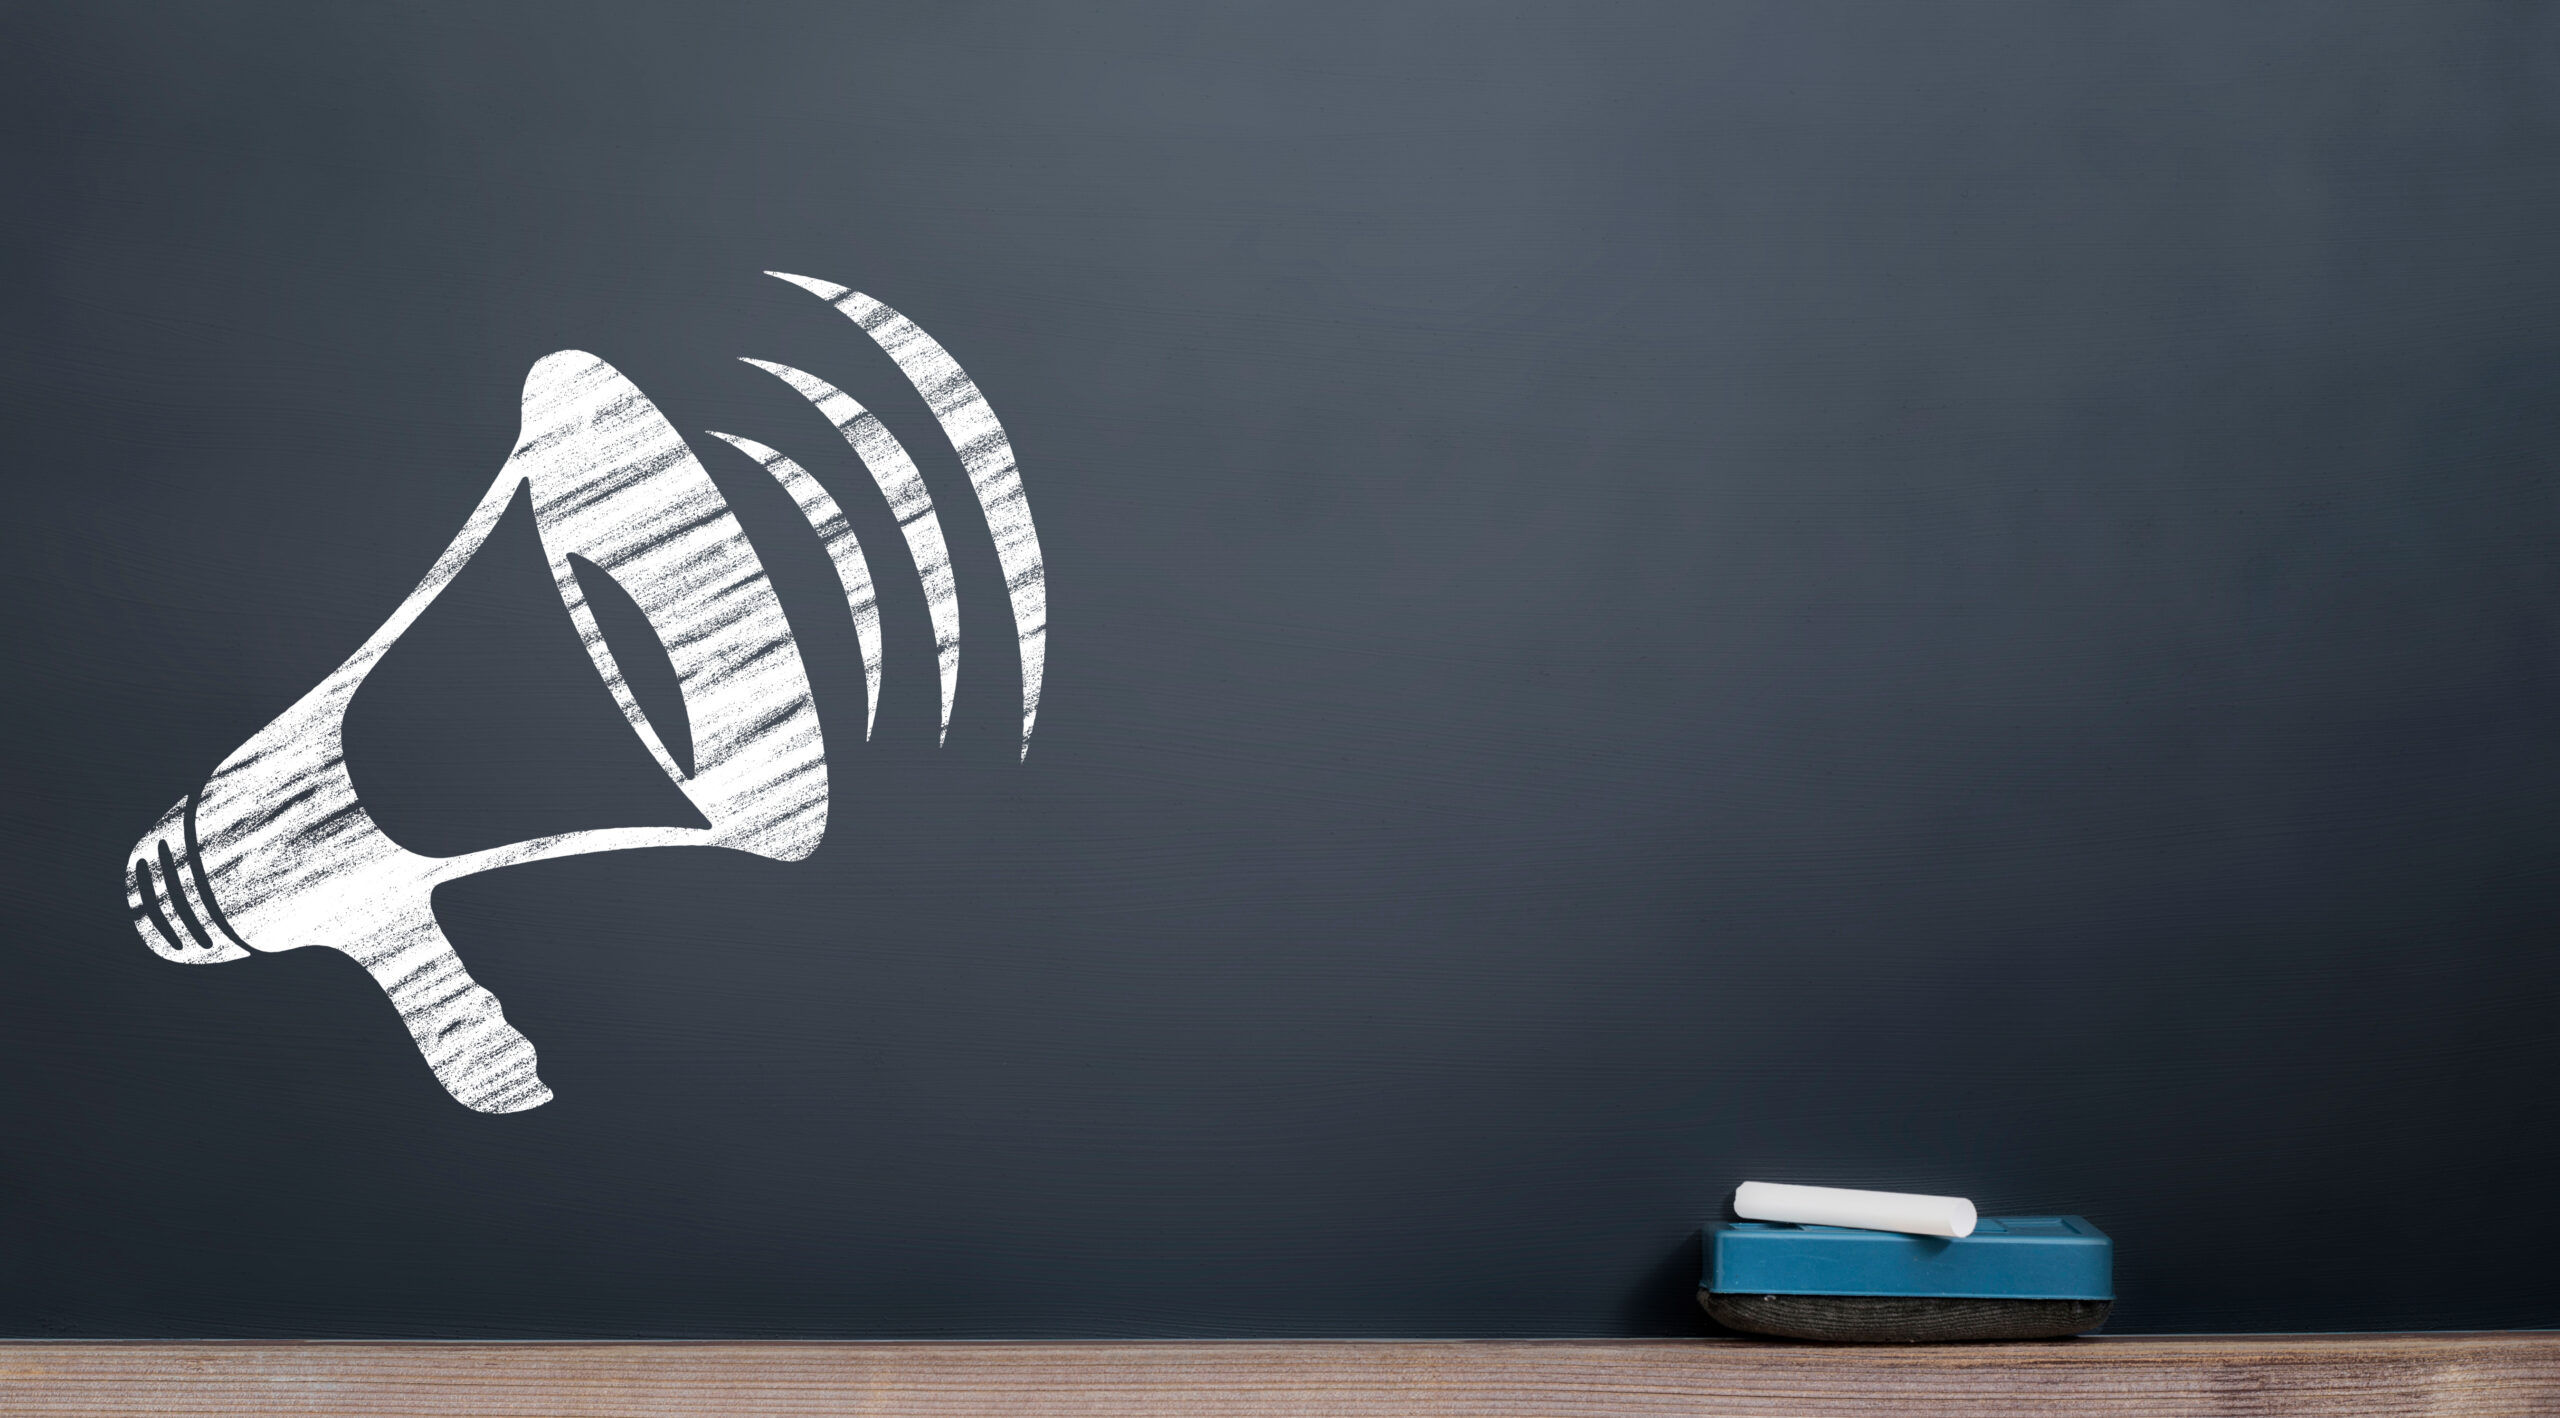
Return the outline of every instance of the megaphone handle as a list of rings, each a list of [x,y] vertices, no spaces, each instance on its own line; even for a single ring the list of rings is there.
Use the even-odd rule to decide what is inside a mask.
[[[531,1043],[505,1019],[500,1002],[472,979],[435,920],[431,908],[424,900],[361,960],[391,1001],[438,1080],[457,1101],[484,1113],[510,1113],[540,1106],[553,1096],[537,1075],[537,1056]]]

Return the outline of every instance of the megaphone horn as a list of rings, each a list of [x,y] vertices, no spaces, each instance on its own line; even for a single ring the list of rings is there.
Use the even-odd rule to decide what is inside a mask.
[[[215,768],[202,787],[167,812],[134,855],[128,890],[145,943],[165,959],[193,964],[240,959],[255,950],[327,945],[356,958],[388,996],[438,1079],[457,1100],[484,1112],[513,1112],[548,1101],[532,1046],[507,1022],[498,1001],[473,981],[434,920],[430,902],[435,886],[493,868],[588,852],[686,844],[724,846],[783,861],[807,857],[823,837],[829,795],[821,735],[802,662],[762,567],[714,484],[655,406],[601,358],[565,351],[537,362],[524,385],[522,437],[507,466],[418,587],[351,658]],[[534,519],[559,592],[597,669],[649,750],[711,825],[578,831],[450,858],[426,857],[396,845],[366,813],[347,771],[341,738],[344,713],[365,676],[485,542],[520,486],[529,488]],[[694,772],[681,774],[633,697],[578,587],[570,555],[600,566],[631,592],[675,664],[694,738]]]

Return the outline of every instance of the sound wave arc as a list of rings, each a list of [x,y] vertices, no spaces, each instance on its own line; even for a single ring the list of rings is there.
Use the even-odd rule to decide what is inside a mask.
[[[742,360],[775,376],[800,394],[833,424],[871,475],[899,523],[923,585],[940,671],[940,741],[947,740],[956,689],[960,640],[959,613],[955,575],[930,492],[904,448],[876,416],[839,389],[816,376],[783,364],[749,358]]]
[[[990,404],[960,365],[938,342],[899,312],[872,297],[828,281],[776,271],[765,273],[815,294],[855,322],[893,360],[927,402],[967,474],[996,545],[1017,633],[1023,703],[1021,756],[1026,757],[1042,691],[1046,633],[1045,565],[1014,451]]]

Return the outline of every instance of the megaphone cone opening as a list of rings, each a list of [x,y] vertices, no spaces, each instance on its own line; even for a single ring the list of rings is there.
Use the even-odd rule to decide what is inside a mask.
[[[692,778],[695,768],[693,738],[679,674],[647,615],[617,578],[585,557],[571,552],[565,558],[632,695],[683,779]]]

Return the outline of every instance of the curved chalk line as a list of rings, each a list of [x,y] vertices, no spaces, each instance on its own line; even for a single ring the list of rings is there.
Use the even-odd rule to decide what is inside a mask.
[[[941,683],[941,736],[947,738],[956,686],[960,634],[955,576],[930,493],[902,445],[877,418],[848,395],[814,375],[781,364],[749,358],[743,361],[776,376],[806,399],[837,428],[869,472],[897,518],[923,584],[929,617],[934,628]]]
[[[991,406],[957,361],[937,342],[901,313],[866,295],[835,283],[771,270],[768,274],[817,295],[856,323],[886,352],[928,403],[968,476],[995,543],[1017,632],[1023,696],[1022,756],[1026,757],[1043,684],[1046,629],[1044,561],[1013,449]]]

